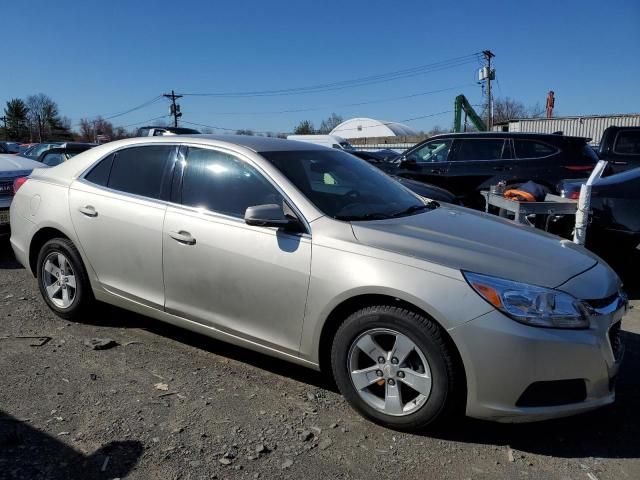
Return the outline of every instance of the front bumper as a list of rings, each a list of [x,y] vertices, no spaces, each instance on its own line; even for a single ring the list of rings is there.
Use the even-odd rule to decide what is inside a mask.
[[[511,423],[545,420],[585,412],[615,402],[615,381],[622,355],[621,347],[616,341],[610,340],[609,330],[613,327],[611,338],[617,340],[615,329],[627,309],[626,298],[617,297],[612,303],[593,312],[590,328],[582,330],[554,329],[531,327],[514,321],[498,311],[491,312],[449,331],[461,354],[467,377],[467,415],[471,417]],[[540,386],[539,382],[554,382],[561,385],[569,380],[584,383],[584,398],[576,402],[521,407],[523,395],[531,385]]]

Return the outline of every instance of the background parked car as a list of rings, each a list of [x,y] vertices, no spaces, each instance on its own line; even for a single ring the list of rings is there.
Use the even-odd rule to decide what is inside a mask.
[[[64,162],[78,154],[96,146],[98,144],[86,143],[68,143],[61,146],[46,150],[38,157],[37,161],[42,163],[50,167],[52,167]]]
[[[612,173],[616,173],[630,169],[640,167],[640,127],[621,127],[613,126],[607,128],[604,132],[599,145],[598,154],[600,158],[609,162],[608,168]]]
[[[4,236],[9,234],[9,209],[14,193],[14,182],[18,179],[28,176],[36,168],[43,168],[42,164],[32,160],[19,157],[15,155],[0,154],[0,236]]]
[[[477,208],[484,207],[484,201],[478,192],[502,181],[511,184],[532,180],[553,190],[560,180],[568,178],[582,178],[592,170],[598,160],[597,154],[587,145],[587,138],[549,134],[534,134],[499,132],[448,134],[435,136],[405,151],[396,161],[381,167],[388,173],[436,185],[444,188],[461,198],[464,204]]]
[[[592,185],[591,208],[592,212],[587,230],[587,245],[596,249],[610,254],[622,250],[626,251],[630,248],[635,248],[640,242],[640,167],[600,178]],[[575,181],[561,181],[558,187],[562,195],[568,198],[578,199],[581,185],[587,180]]]
[[[19,152],[20,151],[19,146],[19,144],[15,142],[8,142],[4,141],[6,142],[0,142],[0,153],[11,154],[15,154]]]
[[[62,145],[62,142],[48,142],[44,143],[40,143],[34,144],[18,155],[33,160],[37,160],[40,155],[44,152],[52,148]]]
[[[454,194],[442,188],[426,183],[398,176],[392,175],[394,179],[417,194],[430,199],[450,203],[458,203]],[[377,167],[383,166],[391,155],[396,156],[398,154],[390,150],[378,151],[355,151],[348,151],[353,155],[365,160]]]
[[[137,132],[137,137],[152,136],[181,135],[187,135],[200,134],[199,131],[194,129],[181,127],[153,126],[146,126],[144,127],[140,127]]]

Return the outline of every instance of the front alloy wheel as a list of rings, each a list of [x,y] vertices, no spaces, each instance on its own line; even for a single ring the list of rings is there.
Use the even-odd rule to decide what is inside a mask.
[[[407,431],[422,430],[437,420],[447,416],[462,405],[457,400],[464,400],[464,377],[457,354],[442,328],[433,320],[419,312],[392,305],[373,305],[354,312],[345,320],[334,335],[331,356],[332,369],[336,383],[344,397],[355,409],[366,417],[387,427]]]
[[[375,409],[385,414],[395,416],[409,415],[420,408],[428,400],[432,387],[431,373],[427,359],[419,347],[406,336],[394,330],[378,328],[365,331],[353,342],[348,358],[348,366],[354,387],[363,401]]]

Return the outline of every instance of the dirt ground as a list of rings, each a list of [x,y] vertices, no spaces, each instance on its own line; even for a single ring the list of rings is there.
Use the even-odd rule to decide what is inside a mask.
[[[33,277],[15,262],[7,242],[0,242],[0,479],[212,479],[259,478],[324,479],[497,479],[640,479],[640,375],[640,313],[633,309],[623,323],[627,351],[617,387],[618,399],[614,406],[573,418],[530,425],[502,425],[465,419],[443,431],[419,435],[397,433],[371,424],[352,411],[329,380],[318,373],[106,306],[80,324],[64,321],[50,313],[40,297]],[[640,290],[634,280],[640,268],[639,255],[619,261],[635,307],[640,305]],[[99,351],[86,344],[93,338],[112,339],[117,345]]]

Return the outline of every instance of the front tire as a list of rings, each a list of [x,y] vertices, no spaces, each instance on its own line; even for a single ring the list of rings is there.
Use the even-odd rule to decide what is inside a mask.
[[[337,331],[332,346],[332,370],[340,391],[353,408],[372,421],[387,427],[404,431],[423,430],[435,421],[443,418],[452,411],[455,400],[462,388],[458,377],[455,358],[443,335],[441,328],[432,320],[415,312],[394,306],[381,305],[363,308],[347,318]]]
[[[37,263],[37,277],[39,288],[43,298],[51,310],[63,319],[76,320],[93,304],[94,300],[87,273],[79,253],[71,241],[64,238],[55,238],[45,243],[39,253]]]

